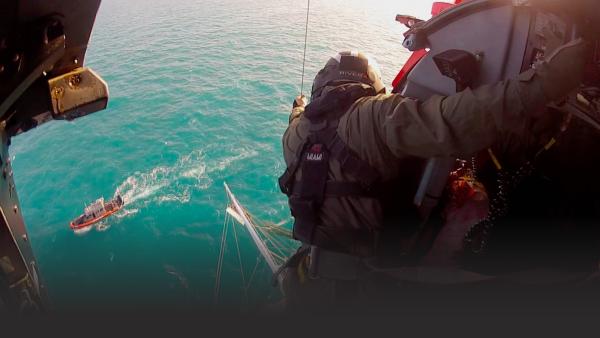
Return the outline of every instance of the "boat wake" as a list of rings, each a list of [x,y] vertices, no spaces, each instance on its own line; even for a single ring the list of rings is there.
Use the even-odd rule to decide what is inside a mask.
[[[126,178],[116,189],[115,194],[120,193],[125,203],[125,213],[121,213],[123,217],[137,213],[139,209],[145,207],[151,203],[161,204],[167,202],[174,202],[184,204],[190,202],[191,190],[194,182],[189,182],[190,178],[197,183],[201,183],[205,186],[209,186],[211,182],[206,173],[202,153],[198,151],[183,157],[176,162],[174,166],[158,166],[146,172],[138,172]]]
[[[122,209],[120,212],[115,214],[114,216],[115,218],[120,219],[125,218],[131,215],[133,215],[139,212],[139,209]]]
[[[94,227],[95,226],[84,227],[86,228],[76,229],[72,231],[77,235],[81,236],[86,234],[91,231]]]
[[[117,217],[123,218],[137,213],[150,204],[157,204],[174,203],[185,204],[189,203],[194,190],[206,190],[211,186],[217,173],[223,172],[235,162],[258,155],[255,150],[243,149],[237,149],[235,156],[207,160],[205,154],[202,150],[196,150],[187,155],[183,156],[172,166],[158,166],[146,172],[137,172],[127,178],[117,187],[115,194],[120,193],[126,205]]]
[[[107,231],[110,227],[110,225],[109,223],[105,221],[102,221],[96,224],[95,223],[95,227],[96,231],[101,232]]]
[[[137,172],[125,179],[116,189],[114,195],[120,194],[124,203],[123,209],[113,215],[112,220],[121,220],[132,216],[151,205],[161,205],[170,203],[185,204],[189,203],[194,190],[205,190],[212,186],[213,180],[217,178],[220,173],[224,172],[236,162],[259,155],[256,150],[242,148],[230,150],[236,155],[206,160],[205,153],[201,150],[194,151],[187,155],[183,156],[172,166],[158,166],[146,172]],[[74,232],[79,235],[83,235],[94,229],[100,232],[107,231],[110,227],[110,219]]]

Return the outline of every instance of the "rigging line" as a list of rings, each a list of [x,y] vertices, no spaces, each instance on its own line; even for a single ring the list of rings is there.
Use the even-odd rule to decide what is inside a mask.
[[[238,258],[240,266],[240,270],[242,279],[242,285],[246,286],[246,281],[244,271],[240,250],[237,234],[236,227],[235,223],[233,226],[232,225],[235,240]],[[246,288],[244,286],[244,294],[246,302],[246,305],[248,302],[248,296]]]
[[[282,235],[279,228],[268,228],[266,227],[261,229],[265,234],[266,237],[269,237],[270,240],[275,243],[282,248],[291,246],[290,245],[290,241],[292,238],[291,234],[288,238],[287,233],[283,237]]]
[[[268,237],[266,242],[265,240],[265,245],[266,243],[268,247],[270,243],[271,248],[270,246],[268,249],[270,254],[274,259],[279,260],[281,256],[285,256],[285,255],[279,248],[275,247],[274,246],[272,242],[268,240]],[[280,264],[280,261],[277,261],[277,264]]]
[[[255,275],[257,268],[261,261],[259,257],[256,257],[256,261],[255,265],[251,274],[247,285],[245,286],[246,290],[250,288],[251,285]]]
[[[283,248],[283,244],[279,243],[278,243],[269,235],[261,231],[261,232],[266,239],[268,241],[266,242],[271,244],[271,248],[269,249],[272,255],[277,258],[282,259],[282,257],[286,257],[290,256],[290,252],[285,252],[287,251]]]
[[[264,230],[259,227],[255,227],[255,228],[260,235],[265,238],[260,238],[263,242],[264,243],[268,245],[270,241],[269,240],[268,236],[266,236],[265,232],[264,234]]]
[[[286,237],[292,238],[291,233],[292,232],[283,226],[283,225],[289,221],[285,220],[283,221],[278,224],[276,224],[270,221],[265,221],[259,217],[253,216],[254,218],[255,223],[268,231],[272,232],[277,233]]]
[[[225,247],[225,245],[227,234],[229,216],[227,213],[225,216],[221,241],[221,245],[217,265],[216,279],[215,283],[214,298],[214,303],[218,305],[218,301],[221,281],[221,277]]]
[[[282,249],[283,245],[279,243],[274,239],[272,235],[268,233],[268,231],[264,229],[264,227],[259,226],[255,226],[256,231],[262,236],[260,239],[268,247],[270,252],[274,252],[275,250],[279,251],[280,256],[281,255],[285,255],[284,251]]]
[[[267,237],[275,249],[275,250],[279,251],[280,254],[284,255],[285,249],[284,251],[285,246],[277,237],[270,234],[269,233],[265,233],[265,237]]]
[[[286,259],[286,258],[282,256],[277,254],[277,253],[272,252],[271,254],[272,254],[274,258],[278,259],[280,261],[285,261]]]
[[[219,254],[217,265],[216,277],[214,295],[214,303],[218,305],[218,300],[220,288],[222,269],[223,263],[224,249],[227,231],[228,223],[228,216],[227,214],[224,220],[223,229]]]
[[[270,233],[271,233],[275,236],[283,237],[287,239],[292,239],[292,236],[290,232],[286,229],[280,228],[282,227],[272,226],[265,226],[264,228]]]
[[[271,234],[267,232],[265,235],[282,254],[288,254],[294,250],[290,247],[293,245],[291,241],[286,238],[287,239],[285,239],[277,234]]]
[[[271,222],[267,222],[256,217],[254,219],[257,226],[274,235],[277,235],[288,238],[292,238],[291,233],[290,231],[286,229]]]
[[[242,210],[253,226],[254,229],[264,237],[260,239],[264,242],[262,243],[268,244],[270,241],[273,246],[273,241],[270,237],[265,231],[264,226],[259,223],[263,222],[259,219],[257,219],[245,209],[242,209]]]
[[[264,229],[258,228],[256,229],[262,234],[265,239],[264,241],[268,244],[271,244],[272,248],[271,249],[272,252],[274,247],[275,250],[279,250],[281,254],[281,250],[280,247],[269,234],[264,231]]]
[[[305,33],[304,52],[303,57],[302,72],[301,91],[301,95],[303,95],[304,76],[305,70],[305,64],[306,56],[307,44],[308,26],[309,22],[310,4],[310,0],[307,0],[307,9],[306,22]]]

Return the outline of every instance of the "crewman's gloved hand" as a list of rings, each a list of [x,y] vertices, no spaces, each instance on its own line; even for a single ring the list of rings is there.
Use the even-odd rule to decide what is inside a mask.
[[[540,78],[543,91],[549,101],[559,100],[582,83],[587,54],[588,44],[580,38],[558,48],[540,64],[536,65],[536,76]]]
[[[300,107],[304,108],[307,104],[307,100],[305,96],[303,95],[301,95],[296,97],[293,103],[293,108]]]
[[[299,117],[303,114],[305,106],[307,105],[307,100],[305,96],[301,95],[296,97],[293,103],[293,106],[291,114],[289,118],[290,123],[295,119]]]
[[[542,108],[548,103],[562,99],[579,86],[583,79],[588,44],[583,39],[578,39],[556,48],[556,50],[546,57],[545,61],[536,64],[534,68],[523,73],[519,77],[521,90],[520,93],[521,100],[529,114],[534,117],[543,112]]]

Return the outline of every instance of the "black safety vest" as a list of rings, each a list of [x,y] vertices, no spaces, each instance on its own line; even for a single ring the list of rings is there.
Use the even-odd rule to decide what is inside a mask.
[[[401,246],[397,241],[409,234],[414,233],[418,224],[416,208],[411,203],[417,188],[418,179],[422,172],[424,161],[419,159],[404,161],[401,175],[392,181],[383,181],[378,171],[361,158],[343,142],[337,133],[339,120],[348,112],[353,103],[362,97],[375,95],[373,88],[365,85],[357,84],[346,84],[336,88],[327,95],[324,102],[314,101],[306,107],[304,115],[310,122],[309,133],[305,141],[296,152],[296,158],[290,163],[285,172],[279,179],[280,190],[288,196],[290,209],[294,219],[293,236],[304,243],[327,247],[326,243],[315,242],[315,229],[320,226],[319,212],[325,197],[369,197],[378,199],[382,207],[384,219],[384,232],[373,250],[393,250]],[[336,181],[328,180],[329,163],[333,160],[338,161],[344,174],[354,179],[354,181]],[[297,177],[298,169],[301,169],[301,177]],[[361,236],[358,231],[354,236]],[[389,241],[389,245],[381,244]]]

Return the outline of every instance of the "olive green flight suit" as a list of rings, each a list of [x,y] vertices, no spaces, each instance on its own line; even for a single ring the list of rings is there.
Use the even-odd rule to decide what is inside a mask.
[[[524,122],[548,102],[565,95],[579,83],[582,73],[585,48],[582,43],[558,51],[549,61],[538,65],[536,69],[528,71],[513,79],[464,91],[450,96],[433,96],[424,102],[394,94],[384,94],[358,99],[341,119],[337,131],[341,139],[363,160],[378,170],[383,181],[394,179],[401,168],[399,162],[408,157],[469,156],[491,145],[500,133],[508,132],[514,135],[523,135],[527,133]],[[382,228],[382,209],[377,199],[366,197],[326,197],[319,214],[322,226],[317,227],[318,236],[334,242],[349,254],[362,257],[370,257],[373,253],[373,245]],[[283,149],[285,161],[288,166],[297,157],[296,152],[304,142],[309,132],[309,120],[302,115],[303,108],[297,107],[292,113],[288,127],[283,137]],[[351,181],[356,179],[344,176],[337,161],[330,160],[330,180]],[[332,88],[326,87],[321,95],[327,95]],[[360,234],[360,238],[347,234]]]

